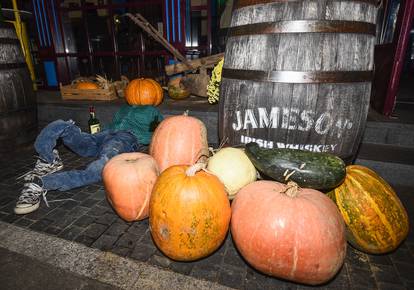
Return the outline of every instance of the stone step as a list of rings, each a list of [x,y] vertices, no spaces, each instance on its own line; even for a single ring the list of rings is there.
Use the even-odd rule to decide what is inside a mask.
[[[369,167],[375,171],[388,182],[393,184],[414,187],[414,148],[391,145],[387,145],[370,143],[362,143],[355,163]]]
[[[389,122],[368,121],[365,130],[363,138],[363,143],[371,143],[389,145],[401,146],[406,147],[410,147],[414,148],[414,124],[403,123]]]
[[[359,149],[357,157],[358,159],[371,160],[390,163],[396,163],[414,166],[414,148],[392,145],[387,145],[371,143],[362,143]]]

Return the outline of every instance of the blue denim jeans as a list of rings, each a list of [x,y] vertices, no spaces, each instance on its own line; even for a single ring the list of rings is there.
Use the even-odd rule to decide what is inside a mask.
[[[95,134],[90,134],[83,132],[71,121],[58,120],[51,123],[42,130],[38,136],[34,145],[36,150],[41,158],[48,162],[53,162],[54,157],[52,152],[59,137],[66,146],[77,154],[83,157],[96,157],[97,159],[88,165],[85,170],[73,170],[53,173],[46,176],[42,177],[43,187],[48,190],[56,190],[65,191],[74,188],[79,187],[98,182],[102,179],[101,175],[103,167],[108,160],[118,154],[130,152],[140,151],[142,148],[133,134],[127,131],[121,131],[105,130]]]

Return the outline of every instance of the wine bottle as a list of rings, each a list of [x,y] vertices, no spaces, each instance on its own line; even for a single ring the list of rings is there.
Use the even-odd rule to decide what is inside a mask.
[[[90,133],[93,134],[98,133],[100,130],[100,123],[99,119],[96,118],[95,109],[93,106],[90,106],[89,109],[90,116],[88,121],[89,129]]]

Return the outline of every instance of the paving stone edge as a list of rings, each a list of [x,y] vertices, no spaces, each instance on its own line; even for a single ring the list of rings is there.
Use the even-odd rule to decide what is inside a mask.
[[[0,246],[8,250],[33,258],[37,260],[71,272],[86,277],[124,289],[227,289],[233,289],[212,282],[196,279],[192,277],[164,270],[158,268],[144,263],[121,257],[109,252],[105,252],[76,243],[41,233],[22,228],[0,221]]]

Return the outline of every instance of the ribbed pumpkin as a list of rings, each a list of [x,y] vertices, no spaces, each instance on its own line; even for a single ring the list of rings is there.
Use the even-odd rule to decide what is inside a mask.
[[[294,185],[287,185],[272,181],[256,181],[242,188],[238,193],[232,204],[231,232],[234,241],[242,256],[256,269],[269,275],[297,282],[315,285],[326,282],[335,275],[343,263],[346,251],[345,227],[341,215],[333,202],[324,194],[313,189],[299,189]]]
[[[163,98],[163,91],[159,83],[152,79],[146,78],[138,78],[140,79],[135,79],[130,82],[125,89],[124,95],[127,102],[131,105],[149,105],[158,106],[162,102]]]
[[[126,221],[142,220],[148,216],[150,195],[159,173],[156,162],[150,155],[142,153],[136,152],[134,153],[125,153],[115,156],[106,163],[102,173],[103,181],[105,186],[107,199],[119,216]]]
[[[209,159],[207,169],[218,177],[224,184],[230,200],[233,199],[241,188],[252,182],[256,181],[257,173],[254,166],[243,150],[238,148],[227,147],[221,149]]]
[[[151,142],[149,150],[150,154],[156,160],[161,173],[167,168],[174,165],[190,165],[195,163],[203,156],[208,156],[208,152],[207,133],[206,128],[203,122],[196,118],[188,116],[188,112],[185,112],[183,115],[170,117],[166,118],[159,124],[154,133]]]
[[[224,240],[228,231],[231,214],[230,205],[223,185],[215,175],[199,170],[200,163],[192,166],[173,166],[164,171],[159,177],[155,185],[151,196],[149,221],[151,233],[155,243],[164,254],[173,259],[181,261],[192,261],[207,256],[216,250]]]
[[[190,91],[186,89],[182,83],[181,84],[182,77],[178,77],[171,79],[168,83],[168,93],[169,97],[173,99],[178,100],[184,99],[190,96]]]
[[[341,185],[330,192],[328,194],[336,203],[343,217],[347,227],[347,239],[353,246],[365,252],[375,254],[381,254],[393,251],[407,236],[409,229],[408,215],[400,200],[390,185],[373,171],[366,167],[358,165],[351,165],[346,168],[347,171],[345,180]]]
[[[87,82],[83,81],[84,82],[78,82],[76,85],[76,89],[88,90],[99,89],[99,86],[95,83],[91,82]]]

